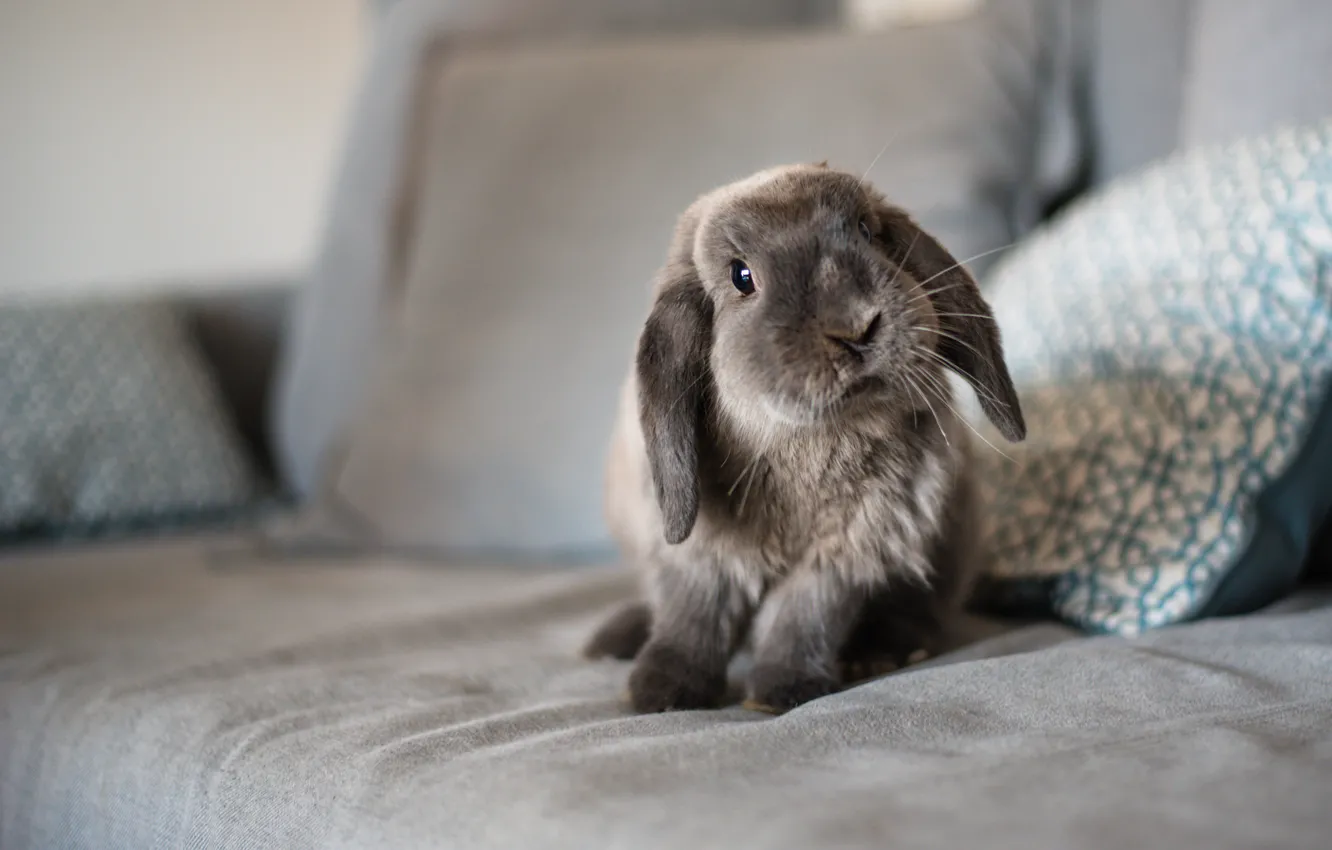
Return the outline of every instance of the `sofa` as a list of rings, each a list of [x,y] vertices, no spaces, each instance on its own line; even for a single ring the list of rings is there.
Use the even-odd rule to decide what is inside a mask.
[[[972,612],[950,628],[951,651],[772,718],[739,707],[636,717],[621,700],[627,664],[581,659],[579,649],[605,612],[638,592],[633,566],[620,563],[601,523],[601,458],[618,389],[674,215],[697,193],[776,161],[829,159],[863,170],[962,258],[1021,242],[1082,197],[1175,151],[1332,114],[1332,17],[1318,0],[992,0],[962,18],[878,32],[847,31],[831,3],[547,4],[399,0],[374,4],[371,57],[356,95],[318,261],[300,284],[174,299],[217,413],[253,472],[242,501],[163,523],[99,523],[76,534],[26,534],[0,548],[0,848],[467,848],[1146,847],[1325,847],[1332,827],[1332,521],[1303,550],[1296,583],[1244,613],[1173,625],[1138,636],[1092,635],[1052,618]],[[983,282],[993,257],[970,263]]]

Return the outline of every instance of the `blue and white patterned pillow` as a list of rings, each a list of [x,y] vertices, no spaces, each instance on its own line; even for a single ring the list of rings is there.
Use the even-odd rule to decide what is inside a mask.
[[[1009,448],[992,438],[1009,458],[980,446],[981,476],[990,508],[986,532],[993,555],[992,577],[1011,602],[1035,592],[1059,616],[1091,631],[1131,634],[1198,616],[1253,546],[1261,497],[1285,477],[1302,477],[1300,512],[1325,513],[1332,502],[1332,470],[1295,462],[1316,438],[1323,459],[1332,448],[1332,417],[1320,411],[1332,377],[1332,120],[1317,126],[1285,130],[1220,148],[1188,152],[1119,182],[1072,207],[997,265],[987,287],[1031,430],[1027,443]],[[1245,569],[1292,571],[1298,564],[1248,564]],[[1287,547],[1287,560],[1301,556],[1298,545]]]

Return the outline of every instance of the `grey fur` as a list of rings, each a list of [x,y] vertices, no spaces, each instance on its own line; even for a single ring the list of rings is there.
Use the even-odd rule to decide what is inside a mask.
[[[653,711],[714,706],[724,697],[727,661],[748,634],[756,654],[747,694],[754,707],[782,712],[840,686],[842,664],[881,656],[901,664],[916,647],[927,648],[943,614],[965,597],[974,567],[967,430],[955,414],[945,367],[959,373],[975,387],[985,413],[1010,441],[1023,439],[1026,425],[1003,359],[998,330],[972,278],[941,245],[861,179],[822,165],[797,165],[768,170],[700,197],[681,217],[624,390],[608,463],[607,519],[625,554],[646,569],[647,604],[618,612],[590,643],[588,653],[637,657],[628,685],[635,710]],[[730,263],[739,257],[750,266],[759,290],[744,297],[731,285]]]

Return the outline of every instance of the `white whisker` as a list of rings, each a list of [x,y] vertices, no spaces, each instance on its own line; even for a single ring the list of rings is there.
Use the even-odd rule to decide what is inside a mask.
[[[954,313],[936,312],[935,315],[942,318],[969,318],[984,319],[988,320],[992,318],[991,316],[985,314],[965,313]]]
[[[747,501],[748,495],[752,487],[753,481],[757,473],[757,466],[756,464],[750,474],[737,509],[737,517],[743,517],[744,512]]]
[[[907,392],[909,402],[910,396],[910,388],[900,374],[894,373],[893,376],[895,383]],[[918,427],[918,410],[914,405],[912,406],[913,424],[913,428]]]
[[[950,398],[952,394],[951,389],[941,377],[921,367],[917,367],[917,376],[925,382],[927,387],[933,391],[940,400],[944,400]]]
[[[1002,457],[1013,463],[1013,458],[1005,453],[984,436],[980,431],[949,402],[947,398],[940,397],[940,401],[954,414],[955,418],[963,423],[979,439]]]
[[[888,283],[890,288],[894,285],[910,256],[912,251],[920,236],[922,231],[917,229],[902,259],[898,264],[893,276]]]
[[[949,361],[937,352],[922,346],[916,346],[916,352],[928,356],[945,368],[962,378],[978,395],[982,395],[994,403],[1006,408],[1008,404],[1000,400],[989,390],[980,384],[970,375],[963,372],[954,364]]]
[[[1015,462],[1014,458],[1004,452],[982,434],[964,417],[954,411],[957,416],[972,433],[996,453],[1010,462]]]
[[[861,176],[859,182],[864,183],[870,173],[881,158],[894,143],[900,134],[900,129],[892,134],[872,160]]]
[[[735,491],[748,473],[752,470],[759,460],[759,455],[757,452],[754,458],[750,460],[742,470],[728,490],[728,497],[733,496]]]
[[[944,440],[946,445],[951,447],[951,443],[944,429],[937,413],[930,403],[926,394],[919,386],[915,386],[916,391],[931,413],[935,420],[940,433]],[[909,379],[919,377],[921,373],[916,370],[913,366],[907,365],[907,371],[905,374]],[[914,385],[915,381],[910,381]]]
[[[758,461],[752,467],[737,510],[737,516],[743,516],[748,497],[758,473]],[[759,453],[757,457],[761,459],[768,449],[765,441],[764,450]]]
[[[922,289],[921,293],[917,295],[907,302],[909,304],[932,297],[957,288],[969,285],[970,281],[964,280],[945,285],[935,290]]]
[[[942,337],[949,339],[965,347],[974,353],[979,357],[983,358],[986,356],[971,344],[949,332],[938,328],[933,328],[925,326],[913,325],[911,329],[935,334]]]
[[[963,260],[958,261],[936,273],[925,280],[918,283],[923,287],[937,278],[958,268],[974,261],[1010,248],[1015,244],[1013,242],[982,252]]]

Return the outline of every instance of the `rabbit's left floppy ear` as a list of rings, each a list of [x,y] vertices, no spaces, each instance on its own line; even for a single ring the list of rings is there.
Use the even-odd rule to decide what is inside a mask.
[[[678,544],[688,538],[696,521],[699,505],[699,439],[707,381],[712,333],[713,308],[693,263],[691,253],[693,229],[682,226],[669,261],[660,273],[655,302],[639,340],[636,361],[640,419],[667,543]]]

